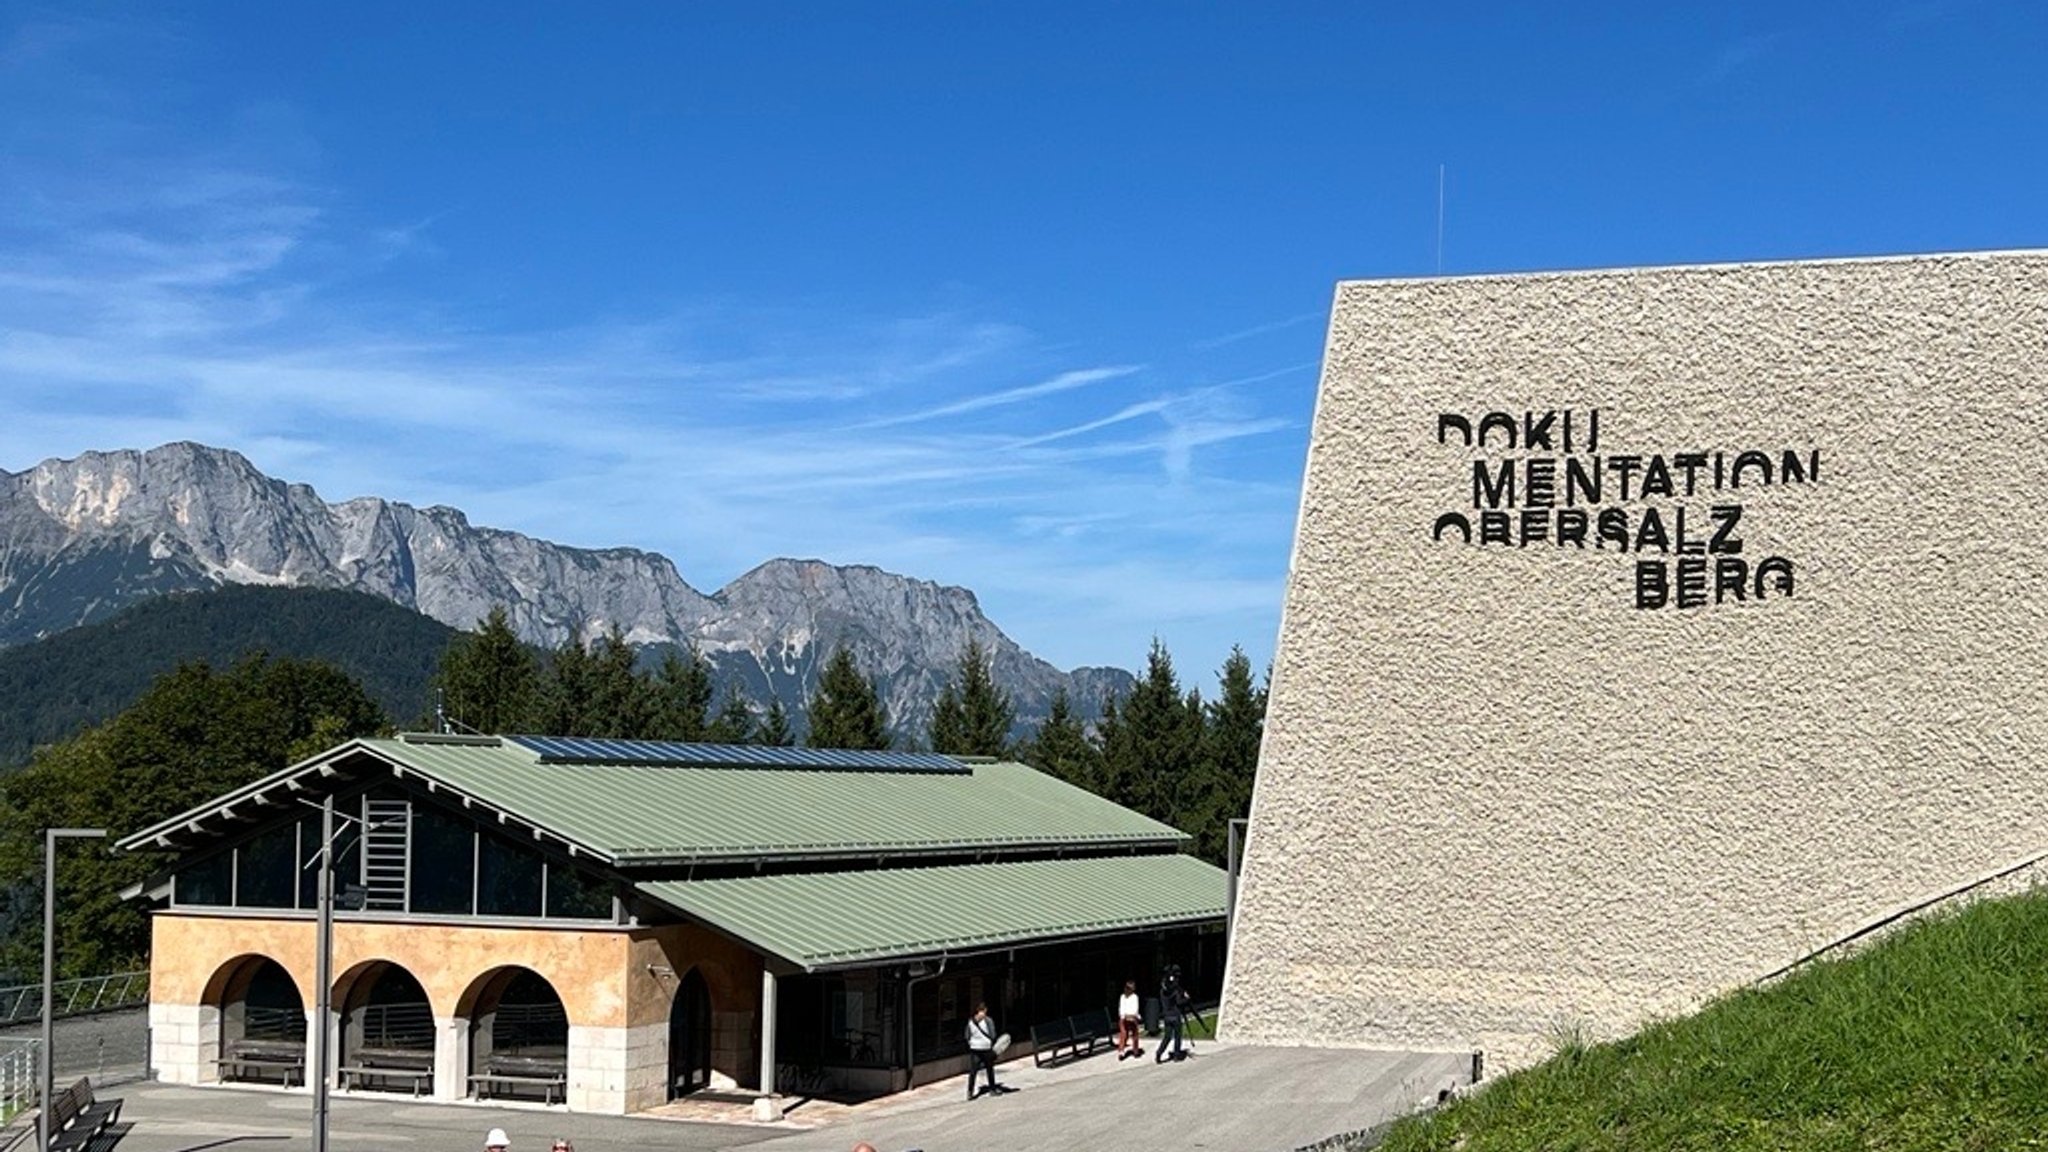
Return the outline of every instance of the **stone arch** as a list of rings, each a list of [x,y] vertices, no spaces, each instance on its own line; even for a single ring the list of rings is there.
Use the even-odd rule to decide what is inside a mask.
[[[544,1082],[567,1075],[570,1027],[565,1001],[549,979],[531,968],[506,964],[479,975],[459,997],[455,1015],[466,1023],[466,1073],[478,1096],[531,1096],[551,1101],[562,1097],[562,1088]]]
[[[436,1050],[436,1029],[432,1004],[424,985],[410,969],[387,958],[361,961],[336,980],[333,1002],[338,1019],[337,1067],[342,1070],[345,1086],[421,1093],[424,1085],[432,1085]]]
[[[209,978],[202,993],[201,1038],[202,1057],[223,1080],[275,1081],[286,1085],[303,1080],[308,1020],[304,996],[291,972],[277,960],[260,953],[243,953],[224,962]]]

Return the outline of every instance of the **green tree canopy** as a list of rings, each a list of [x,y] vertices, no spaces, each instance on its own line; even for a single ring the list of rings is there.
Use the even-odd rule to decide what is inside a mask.
[[[0,780],[0,889],[12,900],[40,903],[43,829],[59,826],[104,827],[118,839],[349,738],[374,734],[388,727],[380,709],[350,677],[324,665],[254,655],[220,672],[203,663],[183,665],[159,678],[133,706],[76,738],[38,750],[28,768]],[[148,924],[140,907],[117,898],[120,889],[148,877],[162,862],[140,855],[111,856],[102,846],[72,844],[60,854],[58,874],[59,951],[66,974],[97,974],[136,965],[148,951]],[[26,973],[40,965],[40,918],[21,917],[23,928],[0,945],[0,968]]]
[[[1019,749],[1019,755],[1025,762],[1066,782],[1093,791],[1100,786],[1101,751],[1089,738],[1082,724],[1074,718],[1066,691],[1063,687],[1055,691],[1046,717]]]
[[[604,735],[598,707],[595,662],[577,634],[573,633],[550,654],[543,688],[540,720],[542,731],[549,735],[592,737]]]
[[[466,728],[485,733],[522,732],[538,727],[540,695],[539,667],[532,650],[515,636],[503,606],[494,606],[473,632],[458,633],[442,653],[434,682],[448,716]]]
[[[990,655],[971,637],[959,660],[956,677],[949,678],[935,706],[929,737],[932,751],[947,754],[1001,757],[1010,753],[1009,734],[1016,720],[1009,695],[993,684]]]
[[[860,673],[849,649],[842,645],[835,649],[820,680],[818,689],[809,702],[809,731],[806,743],[809,747],[867,750],[887,750],[890,746],[885,713],[872,682]]]
[[[755,727],[752,705],[742,686],[736,681],[729,685],[723,702],[708,728],[707,736],[711,742],[726,744],[744,744],[753,742]]]
[[[672,648],[667,651],[654,675],[651,692],[654,703],[649,735],[655,739],[695,742],[707,740],[714,689],[711,668],[693,643],[682,657]]]
[[[1196,852],[1212,862],[1222,863],[1227,846],[1227,821],[1247,817],[1262,739],[1267,690],[1254,684],[1250,660],[1236,645],[1219,673],[1220,698],[1207,706],[1207,722],[1203,730],[1202,778],[1207,787],[1201,806],[1186,830],[1196,835]]]
[[[754,734],[754,741],[762,746],[777,747],[788,747],[794,745],[794,736],[787,713],[780,700],[772,699],[764,717]]]
[[[1202,714],[1198,693],[1182,694],[1167,648],[1155,638],[1148,656],[1147,672],[1115,712],[1115,723],[1102,726],[1103,794],[1116,802],[1178,827],[1198,802],[1203,785],[1198,777]]]
[[[648,737],[654,711],[653,691],[649,682],[637,673],[637,652],[627,643],[619,626],[614,623],[593,647],[590,658],[590,734],[618,739],[641,739]]]

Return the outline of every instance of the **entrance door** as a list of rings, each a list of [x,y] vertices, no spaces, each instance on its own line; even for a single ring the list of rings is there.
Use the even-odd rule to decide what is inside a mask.
[[[672,1005],[669,1032],[669,1098],[674,1099],[707,1087],[709,1083],[711,1059],[711,1005],[707,985],[699,972],[693,967],[683,978]]]

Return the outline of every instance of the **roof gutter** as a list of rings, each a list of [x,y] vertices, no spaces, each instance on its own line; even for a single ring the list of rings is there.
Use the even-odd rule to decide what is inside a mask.
[[[936,952],[885,955],[811,965],[797,961],[808,975],[851,971],[891,964],[913,964],[937,960],[942,966],[948,958],[967,959],[1024,948],[1083,942],[1150,931],[1186,927],[1225,919],[1225,910],[1219,909],[1212,914],[1194,915],[1119,929],[1107,929],[1040,937],[1031,937],[977,946],[967,949],[942,949]]]

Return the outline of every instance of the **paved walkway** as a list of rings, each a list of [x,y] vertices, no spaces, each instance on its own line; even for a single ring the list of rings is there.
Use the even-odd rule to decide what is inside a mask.
[[[1469,1074],[1469,1055],[1235,1046],[1204,1040],[1191,1061],[1156,1066],[1150,1058],[1120,1062],[1108,1051],[1057,1068],[1037,1069],[1027,1058],[999,1068],[999,1079],[1018,1091],[968,1102],[961,1077],[858,1106],[802,1104],[778,1127],[734,1123],[736,1108],[698,1119],[593,1116],[551,1108],[509,1108],[416,1102],[403,1097],[336,1096],[332,1102],[331,1145],[334,1152],[478,1152],[484,1130],[503,1126],[514,1140],[512,1152],[544,1152],[554,1136],[571,1137],[580,1152],[846,1152],[860,1139],[886,1152],[1082,1152],[1128,1148],[1218,1149],[1233,1152],[1286,1152],[1335,1134],[1363,1130],[1416,1108]],[[221,1147],[246,1152],[310,1152],[310,1095],[260,1089],[182,1087],[138,1082],[109,1091],[126,1099],[123,1118],[134,1125],[115,1152],[193,1152]]]

